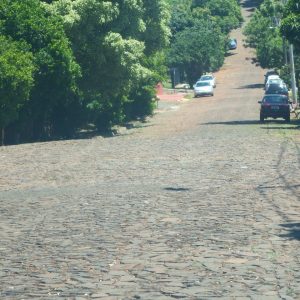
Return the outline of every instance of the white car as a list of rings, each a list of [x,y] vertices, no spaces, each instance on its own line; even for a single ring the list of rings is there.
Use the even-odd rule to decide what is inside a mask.
[[[207,95],[213,96],[214,94],[214,88],[210,81],[197,81],[195,85],[194,86],[194,95],[195,97]]]
[[[270,85],[271,84],[276,84],[280,86],[284,86],[284,83],[282,79],[279,79],[281,78],[277,75],[270,75],[267,80],[265,87],[266,91]]]
[[[216,79],[214,75],[210,74],[205,74],[203,75],[202,75],[198,81],[209,81],[214,88],[216,87]]]

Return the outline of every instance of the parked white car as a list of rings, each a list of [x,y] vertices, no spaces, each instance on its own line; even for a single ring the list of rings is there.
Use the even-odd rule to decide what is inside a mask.
[[[265,86],[266,91],[267,90],[270,84],[274,84],[281,85],[281,86],[285,84],[284,83],[282,79],[280,79],[279,75],[272,75],[268,76]]]
[[[212,74],[206,74],[202,75],[198,81],[209,81],[211,85],[215,88],[216,86],[216,79],[214,75]]]
[[[194,95],[195,97],[207,95],[213,96],[214,94],[214,88],[210,81],[197,81],[195,85],[194,86]]]
[[[270,85],[272,81],[273,83],[282,81],[279,76],[280,75],[269,75],[267,78],[265,86],[266,90],[269,84]]]

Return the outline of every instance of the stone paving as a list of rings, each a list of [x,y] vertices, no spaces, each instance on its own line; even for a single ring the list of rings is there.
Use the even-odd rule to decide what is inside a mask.
[[[97,137],[85,139],[0,147],[0,295],[0,299],[213,299],[300,299],[300,273],[299,252],[300,230],[300,123],[294,119],[289,125],[279,120],[259,124],[257,101],[264,92],[256,86],[261,81],[264,71],[250,63],[251,50],[242,48],[242,35],[239,29],[234,33],[240,44],[236,54],[227,58],[224,68],[217,74],[218,84],[215,97],[200,98],[174,104],[178,109],[162,109],[150,120],[111,138]]]

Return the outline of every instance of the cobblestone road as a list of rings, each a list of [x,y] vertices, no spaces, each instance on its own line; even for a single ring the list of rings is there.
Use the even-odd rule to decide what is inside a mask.
[[[149,122],[138,125],[120,135],[110,138],[96,137],[88,139],[29,144],[0,148],[0,299],[7,299],[262,299],[300,299],[299,241],[300,237],[300,138],[299,123],[294,120],[290,125],[280,121],[269,121],[259,125],[257,100],[264,94],[261,87],[264,71],[251,63],[252,52],[242,47],[242,32],[238,30],[232,34],[238,39],[239,47],[226,61],[224,68],[217,74],[218,84],[214,97],[200,98],[165,106]],[[244,1],[244,16],[251,12],[250,2]]]

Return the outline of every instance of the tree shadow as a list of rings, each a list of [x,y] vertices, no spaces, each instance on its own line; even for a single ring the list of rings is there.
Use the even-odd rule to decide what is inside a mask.
[[[282,165],[285,160],[287,149],[287,145],[290,143],[282,143],[276,166],[275,165],[277,176],[274,178],[270,178],[256,187],[256,190],[264,202],[268,202],[272,206],[272,210],[274,210],[280,218],[284,220],[285,223],[279,225],[286,229],[287,233],[278,235],[283,238],[293,239],[300,240],[300,223],[294,223],[290,216],[290,211],[286,211],[282,208],[281,201],[277,202],[274,197],[274,193],[275,194],[282,192],[288,192],[287,197],[292,196],[294,197],[296,201],[300,201],[299,190],[300,184],[299,184],[290,178],[297,178],[298,174],[297,170],[299,169],[300,165],[300,148],[294,141],[294,149],[298,158],[294,163],[296,168],[290,170],[288,174],[286,172],[282,167]]]
[[[124,135],[129,133],[131,129],[135,129],[156,126],[152,124],[145,120],[140,120],[137,122],[130,122],[121,124],[115,128],[108,129],[102,130],[98,130],[93,126],[89,126],[78,131],[69,136],[54,136],[37,140],[28,140],[20,141],[5,143],[5,147],[20,145],[29,144],[35,144],[53,142],[63,141],[82,140],[87,140],[92,139],[97,137],[108,138],[112,138]],[[125,133],[117,128],[122,128],[129,132]]]
[[[284,228],[287,232],[286,234],[281,234],[280,237],[282,237],[290,239],[300,240],[300,223],[288,223],[284,224],[280,224],[280,226]]]
[[[218,122],[210,122],[199,124],[202,125],[246,125],[261,124],[259,120],[237,120],[239,121],[234,121]]]
[[[235,52],[227,52],[225,55],[225,57],[228,57],[233,56],[238,54]]]
[[[253,125],[258,124],[263,126],[259,128],[266,130],[267,129],[276,129],[293,130],[300,129],[300,120],[293,120],[292,119],[290,123],[288,123],[284,120],[277,120],[272,119],[268,120],[263,121],[265,122],[260,122],[260,120],[239,120],[220,122],[210,122],[199,124],[202,125]],[[274,124],[274,126],[265,126],[263,125],[268,125],[266,124]],[[287,126],[282,126],[277,124],[284,124]]]
[[[185,188],[179,187],[175,188],[177,187],[167,187],[165,188],[164,189],[164,190],[176,192],[185,192],[190,190],[189,188]]]
[[[251,84],[238,87],[237,89],[262,89],[264,88],[264,84],[258,83],[256,84]]]
[[[251,61],[251,65],[252,64],[258,67],[260,66],[260,64],[257,58],[255,57],[246,57],[245,60],[247,61]],[[250,47],[250,45],[245,44],[244,47],[246,48]]]

